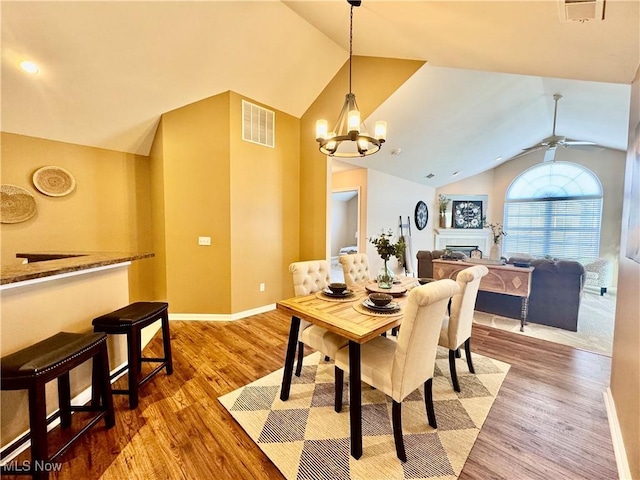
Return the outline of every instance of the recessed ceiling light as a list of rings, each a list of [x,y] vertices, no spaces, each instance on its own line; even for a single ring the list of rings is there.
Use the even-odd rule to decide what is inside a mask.
[[[23,61],[19,64],[22,69],[22,70],[30,74],[36,74],[39,72],[39,68],[34,62],[28,61]]]
[[[504,158],[501,156],[497,156],[499,157],[496,157],[495,161],[497,162],[502,160]]]
[[[456,176],[460,174],[460,171],[457,171],[453,173],[452,176]]]

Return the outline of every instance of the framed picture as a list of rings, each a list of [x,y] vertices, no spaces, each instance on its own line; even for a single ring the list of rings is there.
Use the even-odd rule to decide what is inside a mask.
[[[452,202],[453,220],[453,228],[470,229],[483,229],[482,220],[482,201],[454,201]]]
[[[482,251],[476,248],[471,250],[470,251],[470,258],[475,259],[482,259]]]

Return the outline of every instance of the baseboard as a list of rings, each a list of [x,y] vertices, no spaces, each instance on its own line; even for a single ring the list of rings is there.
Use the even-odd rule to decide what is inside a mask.
[[[223,322],[234,321],[254,315],[274,310],[277,306],[274,304],[270,304],[261,307],[231,314],[197,314],[169,313],[169,320],[194,321],[218,321]]]
[[[632,480],[631,473],[619,423],[616,411],[615,403],[609,386],[603,394],[604,401],[611,433],[613,448],[620,480]]]
[[[71,399],[71,405],[85,405],[91,400],[92,392],[92,388],[91,385]],[[21,453],[30,447],[30,439],[1,461],[0,465],[4,465],[16,457]],[[30,430],[26,430],[4,446],[0,451],[0,455],[7,449],[26,434]],[[58,417],[49,424],[47,426],[47,431],[49,432],[60,424],[60,418]],[[127,362],[126,361],[109,372],[112,374],[126,366]],[[112,384],[125,374],[126,371],[123,372],[111,380]],[[54,410],[51,414],[55,414],[58,410]],[[73,415],[76,412],[72,412]]]

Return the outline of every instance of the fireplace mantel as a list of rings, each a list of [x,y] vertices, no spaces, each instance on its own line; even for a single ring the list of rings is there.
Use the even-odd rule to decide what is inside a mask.
[[[445,228],[435,229],[435,237],[434,244],[436,249],[440,250],[444,249],[449,245],[477,245],[482,252],[484,257],[488,257],[490,252],[491,244],[491,233],[489,229],[465,229]]]

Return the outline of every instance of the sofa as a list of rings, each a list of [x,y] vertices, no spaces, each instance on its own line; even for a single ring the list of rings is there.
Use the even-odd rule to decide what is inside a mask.
[[[549,259],[525,259],[517,257],[511,257],[509,263],[528,261],[534,269],[531,280],[531,291],[529,299],[527,321],[577,332],[578,314],[586,275],[584,266],[576,261]],[[479,291],[476,303],[476,310],[512,318],[520,319],[522,300],[518,297],[489,292]],[[440,250],[417,252],[418,266],[418,277],[424,277],[433,278],[433,269],[432,260],[441,257],[444,251]]]

